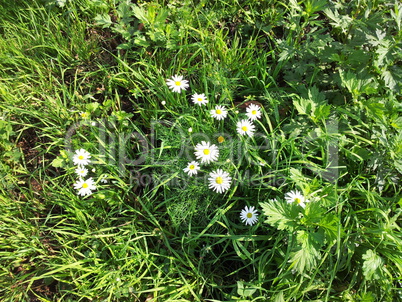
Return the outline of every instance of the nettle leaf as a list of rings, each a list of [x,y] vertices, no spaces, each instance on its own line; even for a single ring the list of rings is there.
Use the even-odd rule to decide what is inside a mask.
[[[384,260],[373,251],[370,249],[361,257],[365,260],[363,264],[363,273],[366,279],[369,280],[373,280],[380,279],[382,276],[382,268],[384,264]]]
[[[280,201],[272,200],[267,201],[269,202],[264,202],[260,203],[262,210],[264,214],[268,218],[264,221],[279,230],[292,230],[298,225],[298,221],[299,209],[295,205]]]

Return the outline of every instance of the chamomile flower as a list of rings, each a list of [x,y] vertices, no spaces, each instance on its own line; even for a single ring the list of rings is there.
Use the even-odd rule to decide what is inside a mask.
[[[92,178],[92,177],[85,180],[80,178],[79,181],[78,179],[74,185],[74,188],[78,190],[78,195],[83,196],[91,195],[92,194],[92,190],[96,190],[96,187]]]
[[[249,224],[250,226],[256,223],[258,219],[257,217],[258,215],[257,211],[254,206],[251,207],[245,206],[245,208],[241,211],[240,215],[241,221],[245,223],[246,225]]]
[[[89,152],[84,149],[79,149],[78,151],[77,149],[73,157],[73,161],[74,165],[83,166],[89,165],[91,156]]]
[[[310,201],[304,197],[298,190],[294,190],[296,191],[291,191],[285,194],[285,200],[289,203],[296,203],[296,204],[301,206],[301,207],[305,208],[305,203]]]
[[[200,169],[199,163],[195,161],[191,161],[193,162],[188,163],[187,167],[182,170],[187,173],[189,176],[196,175]]]
[[[246,135],[246,134],[251,137],[252,136],[253,136],[255,129],[255,127],[249,120],[243,119],[236,123],[237,128],[237,132],[241,135]]]
[[[195,150],[194,155],[195,153],[196,158],[201,160],[201,163],[205,163],[207,164],[218,159],[219,153],[218,147],[216,145],[212,144],[212,146],[209,142],[201,141],[203,142],[199,143],[195,146]]]
[[[218,193],[222,193],[226,191],[230,188],[232,178],[230,177],[228,172],[226,172],[221,169],[217,169],[216,171],[210,173],[209,175],[210,177],[208,178],[209,182],[209,188],[212,189]]]
[[[173,92],[177,92],[180,93],[182,89],[183,90],[186,90],[189,86],[188,81],[183,79],[183,76],[179,76],[175,75],[170,79],[166,80],[168,86]]]
[[[259,106],[254,104],[250,104],[246,109],[247,113],[246,114],[249,119],[253,121],[260,118],[261,117],[261,113],[260,108]]]
[[[198,94],[196,93],[192,95],[192,100],[194,104],[198,104],[199,106],[204,105],[206,105],[208,103],[208,99],[206,98],[205,94]]]
[[[88,174],[88,170],[85,168],[81,166],[79,166],[75,171],[76,174],[80,177],[84,177]]]
[[[210,110],[210,113],[212,117],[218,120],[223,120],[227,115],[227,111],[225,107],[223,106],[217,105],[214,110]]]

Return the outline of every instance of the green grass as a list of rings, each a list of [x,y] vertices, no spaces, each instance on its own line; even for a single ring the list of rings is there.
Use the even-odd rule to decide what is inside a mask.
[[[402,6],[396,1],[329,2],[316,0],[290,1],[138,1],[73,0],[65,1],[0,1],[0,218],[0,299],[4,301],[402,301],[401,177],[402,173],[401,38]],[[73,186],[77,179],[73,162],[74,151],[83,148],[92,154],[88,174],[98,186],[88,197],[79,196]],[[194,159],[194,148],[201,140],[217,144],[220,154],[217,162],[201,166],[200,172],[191,178],[182,170]],[[249,103],[260,104],[262,117],[254,123],[256,131],[253,137],[239,136],[235,123],[244,118]],[[230,188],[221,195],[208,188],[209,173],[217,169],[227,171],[232,179]],[[165,81],[176,74],[189,81],[188,89],[179,93],[171,92]],[[259,214],[257,224],[245,225],[240,219],[240,212],[246,206],[255,206]],[[305,208],[285,201],[286,193],[298,189],[308,201]],[[228,108],[228,117],[222,121],[213,120],[209,112],[219,104]],[[191,95],[195,93],[205,93],[209,101],[205,107],[192,104]],[[218,136],[226,140],[218,144]]]

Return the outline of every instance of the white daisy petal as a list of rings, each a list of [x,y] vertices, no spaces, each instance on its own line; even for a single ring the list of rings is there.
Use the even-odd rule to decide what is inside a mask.
[[[96,187],[92,178],[92,177],[85,180],[81,179],[77,180],[75,184],[74,185],[74,189],[77,189],[78,191],[77,195],[84,196],[90,195],[92,194],[92,190],[96,190]]]
[[[187,167],[182,170],[187,173],[189,176],[196,175],[200,169],[199,163],[195,161],[191,161],[193,162],[188,163]]]
[[[210,110],[210,113],[212,117],[218,120],[223,120],[227,115],[227,111],[225,107],[223,106],[217,105],[214,110]]]
[[[208,99],[206,98],[205,94],[198,94],[196,93],[192,95],[192,100],[194,104],[198,104],[199,106],[204,105],[206,105],[208,103]]]
[[[241,221],[245,223],[246,225],[249,224],[250,226],[256,223],[258,220],[257,215],[258,217],[258,213],[254,206],[250,207],[246,206],[245,207],[241,212],[240,215]]]
[[[89,152],[88,152],[84,149],[79,149],[78,151],[77,149],[73,157],[73,161],[74,165],[83,166],[87,165],[91,162],[90,161],[91,156]]]
[[[202,141],[202,142],[196,145],[195,147],[195,151],[194,153],[197,159],[201,160],[201,163],[205,163],[207,164],[218,159],[219,153],[218,147],[215,145],[208,142]]]
[[[255,130],[255,126],[248,120],[245,119],[240,121],[236,123],[237,131],[240,135],[246,135],[246,134],[251,137],[252,136],[253,136]]]
[[[221,169],[217,169],[216,171],[210,173],[209,175],[210,177],[208,178],[209,182],[209,188],[217,192],[218,193],[223,193],[229,189],[230,187],[232,178],[230,177],[228,172],[226,172]]]
[[[188,81],[183,79],[183,76],[178,76],[176,75],[171,78],[173,79],[168,79],[166,80],[168,87],[174,92],[178,92],[179,94],[182,90],[186,90],[189,86]]]
[[[303,196],[298,190],[294,190],[296,191],[291,191],[285,194],[285,200],[289,203],[296,203],[296,204],[301,206],[301,207],[305,208],[305,203],[310,202],[310,201]]]
[[[247,113],[246,114],[249,119],[253,121],[260,118],[261,117],[261,113],[260,109],[262,109],[258,106],[259,105],[251,104],[246,108]]]

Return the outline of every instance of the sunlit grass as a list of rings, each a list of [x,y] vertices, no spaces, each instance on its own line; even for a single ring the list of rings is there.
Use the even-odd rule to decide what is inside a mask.
[[[401,301],[402,241],[400,233],[402,153],[400,79],[401,5],[383,2],[330,4],[324,1],[307,1],[284,3],[277,1],[143,1],[137,6],[129,1],[71,1],[1,2],[0,17],[0,212],[0,298],[5,301]],[[83,148],[91,154],[90,163],[85,166],[96,187],[86,196],[79,196],[74,186],[78,179],[73,154]],[[220,155],[201,165],[196,175],[189,175],[184,170],[191,161],[197,161],[196,146],[204,141],[217,146]],[[238,122],[246,119],[250,103],[261,108],[261,116],[246,125],[255,127],[253,135],[239,131]],[[174,92],[166,82],[177,74],[189,83],[185,90]],[[258,219],[247,224],[240,211],[254,206]],[[209,113],[218,105],[225,106],[228,115],[220,121]],[[208,102],[200,107],[192,101],[193,94],[204,94]],[[212,188],[219,187],[229,175],[229,186],[215,193]],[[209,178],[219,169],[227,173],[213,176],[214,186]],[[287,193],[297,191],[292,200]]]

